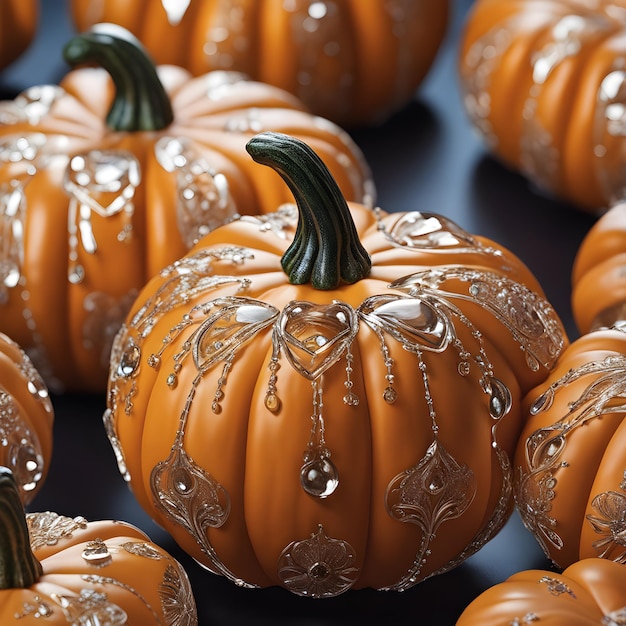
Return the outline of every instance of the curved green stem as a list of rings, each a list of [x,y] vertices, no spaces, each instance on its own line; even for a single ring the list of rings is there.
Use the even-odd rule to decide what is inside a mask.
[[[110,75],[115,86],[115,96],[107,117],[107,125],[114,131],[150,131],[164,129],[173,121],[173,113],[169,98],[158,77],[155,66],[138,40],[124,28],[111,24],[98,24],[88,31],[78,35],[69,41],[63,49],[64,59],[73,67],[86,64],[95,64],[105,69]]]
[[[0,467],[0,589],[29,588],[37,581],[42,574],[42,569],[41,565],[31,550],[29,534],[22,502],[20,498],[18,487],[11,471],[5,467]]]
[[[279,173],[294,195],[299,212],[299,220],[293,241],[282,257],[282,266],[292,284],[310,283],[316,289],[334,289],[343,282],[351,284],[368,276],[371,269],[371,258],[361,243],[348,206],[337,184],[325,165],[310,147],[300,140],[280,133],[267,132],[256,135],[248,142],[246,149],[256,162],[269,166]]]

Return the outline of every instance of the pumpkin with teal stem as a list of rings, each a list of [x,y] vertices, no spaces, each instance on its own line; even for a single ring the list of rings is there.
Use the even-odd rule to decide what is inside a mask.
[[[402,590],[459,564],[497,533],[512,511],[510,456],[521,427],[521,394],[545,377],[568,337],[533,275],[520,260],[487,238],[470,235],[441,215],[414,212],[391,214],[346,202],[324,164],[304,142],[282,134],[262,133],[247,144],[253,159],[281,173],[297,202],[262,216],[245,217],[213,230],[186,255],[151,279],[140,293],[114,343],[104,423],[121,471],[141,505],[198,563],[244,587],[279,586],[306,597],[330,597],[355,588]]]
[[[58,85],[37,86],[0,105],[0,230],[3,243],[0,261],[0,326],[30,353],[49,386],[56,391],[103,391],[106,387],[108,359],[112,339],[136,293],[150,276],[182,255],[203,234],[239,213],[263,213],[290,196],[279,176],[252,168],[244,148],[247,140],[260,130],[280,130],[308,140],[340,181],[344,193],[356,200],[372,203],[374,191],[369,169],[355,143],[337,126],[305,111],[303,105],[285,91],[226,72],[213,72],[194,78],[180,67],[154,65],[138,42],[127,31],[111,25],[102,25],[69,41],[64,57],[75,67]],[[79,67],[92,62],[102,67]]]
[[[265,0],[261,2],[246,0],[132,0],[121,3],[116,0],[71,0],[71,15],[80,31],[98,22],[113,22],[126,27],[142,41],[158,63],[178,64],[196,74],[217,70],[240,71],[256,80],[275,85],[296,95],[312,111],[345,127],[380,124],[409,103],[432,65],[447,31],[450,9],[449,0]]]
[[[69,518],[50,511],[25,514],[19,496],[17,485],[11,471],[3,467],[0,471],[0,623],[18,623],[25,626],[83,624],[134,624],[162,626],[198,626],[196,605],[187,575],[179,563],[138,529],[124,522],[109,520],[90,522],[80,516]]]
[[[45,383],[27,355],[19,345],[4,333],[0,333],[0,465],[10,468],[19,487],[20,497],[25,504],[29,503],[38,492],[46,479],[52,455],[53,435],[54,409]]]
[[[574,563],[561,573],[547,570],[529,570],[516,573],[503,582],[488,589],[471,602],[456,622],[456,626],[508,626],[528,624],[538,624],[552,626],[593,626],[622,624],[626,618],[626,569],[622,565],[596,558],[590,558]]]
[[[626,369],[626,327],[621,323],[608,328],[600,329],[581,336],[568,346],[545,381],[530,391],[524,400],[524,410],[528,416],[521,435],[515,457],[516,482],[515,487],[516,501],[523,521],[534,535],[548,557],[560,567],[566,567],[583,558],[600,557],[626,564],[626,547],[623,530],[626,516],[626,428],[624,396],[624,384]]]

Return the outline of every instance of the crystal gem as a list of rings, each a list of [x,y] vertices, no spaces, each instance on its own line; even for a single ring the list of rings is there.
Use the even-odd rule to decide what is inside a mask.
[[[302,466],[300,476],[302,488],[310,495],[320,498],[325,498],[332,494],[336,489],[339,483],[338,472],[334,464],[327,458],[322,458],[318,456],[312,460],[307,462]]]

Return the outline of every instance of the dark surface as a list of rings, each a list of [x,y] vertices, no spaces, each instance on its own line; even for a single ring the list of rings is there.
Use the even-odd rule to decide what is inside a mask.
[[[569,305],[571,265],[578,247],[594,218],[535,192],[523,178],[507,170],[488,156],[479,138],[470,127],[461,105],[456,72],[457,42],[470,0],[453,0],[453,16],[446,43],[412,104],[382,127],[352,133],[373,169],[381,207],[390,212],[420,210],[444,214],[470,232],[490,237],[520,256],[540,280],[549,299],[563,319],[572,339],[576,336]],[[453,625],[467,603],[483,590],[522,569],[550,567],[533,538],[515,515],[501,533],[477,554],[451,572],[426,581],[401,594],[357,590],[331,600],[306,600],[279,589],[247,591],[202,570],[177,548],[169,537],[142,512],[119,474],[101,422],[105,399],[99,396],[66,395],[53,397],[55,412],[55,449],[47,483],[30,507],[31,511],[50,509],[68,516],[82,515],[89,519],[123,519],[140,527],[184,564],[195,589],[201,626],[285,624],[312,626],[360,623]],[[63,0],[44,0],[38,39],[22,58],[0,74],[0,96],[7,99],[29,85],[58,81],[67,70],[61,56],[61,46],[73,32]]]

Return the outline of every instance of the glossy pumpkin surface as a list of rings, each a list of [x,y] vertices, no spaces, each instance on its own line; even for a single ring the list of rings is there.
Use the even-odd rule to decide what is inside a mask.
[[[33,41],[38,24],[39,16],[39,0],[3,0],[0,4],[0,70],[5,68],[23,53]]]
[[[511,514],[510,456],[521,427],[521,394],[544,378],[567,341],[562,325],[542,294],[541,287],[522,262],[490,240],[469,234],[439,215],[418,213],[389,214],[352,203],[348,206],[323,165],[306,144],[285,135],[264,132],[247,145],[254,159],[280,172],[294,193],[296,204],[262,216],[243,218],[214,230],[183,257],[153,278],[141,292],[114,343],[105,424],[122,472],[141,505],[200,563],[245,587],[279,586],[306,597],[331,597],[353,588],[406,589],[425,578],[456,566],[491,538]]]
[[[103,26],[69,41],[64,56],[75,66],[94,63],[103,67],[76,67],[57,85],[33,87],[14,100],[0,103],[0,225],[3,243],[0,265],[0,326],[36,358],[36,364],[51,388],[104,391],[111,340],[136,294],[147,278],[186,252],[200,236],[238,213],[261,213],[290,198],[289,192],[279,177],[249,162],[244,143],[260,129],[280,130],[308,139],[337,177],[347,196],[363,202],[373,201],[373,183],[361,153],[349,136],[329,121],[309,114],[294,97],[270,85],[244,80],[240,74],[217,72],[194,78],[183,69],[171,66],[155,68],[139,44],[126,32]]]
[[[530,570],[516,573],[505,581],[485,591],[467,607],[457,622],[457,626],[507,626],[538,623],[544,626],[597,626],[601,624],[621,624],[626,618],[626,569],[621,565],[601,559],[589,558],[573,564],[561,573],[541,570]]]
[[[575,258],[572,273],[572,309],[577,326],[582,334],[601,327],[607,327],[626,318],[626,273],[624,269],[626,265],[626,204],[620,202],[598,219],[582,241]]]
[[[626,181],[622,165],[625,140],[621,129],[624,117],[623,96],[626,74],[622,63],[626,44],[623,14],[626,9],[624,0],[602,0],[591,4],[568,0],[479,0],[471,6],[462,37],[459,55],[459,71],[465,107],[470,118],[484,137],[489,150],[513,169],[521,172],[540,188],[585,210],[599,212],[623,198]]]
[[[12,471],[19,488],[21,500],[25,503],[30,502],[45,480],[52,454],[54,410],[45,383],[27,355],[14,341],[4,334],[0,332],[0,466],[6,466]]]
[[[80,516],[69,518],[50,511],[24,514],[14,478],[5,467],[0,473],[0,620],[2,624],[39,625],[97,624],[108,625],[136,624],[162,626],[196,626],[198,622],[195,602],[187,575],[179,563],[138,529],[124,522],[108,520],[89,522]]]
[[[447,30],[449,11],[449,0],[378,0],[374,2],[358,0],[265,0],[261,2],[245,0],[183,0],[174,1],[136,0],[122,3],[116,0],[105,0],[95,3],[88,0],[71,0],[73,19],[81,31],[97,22],[114,22],[127,28],[139,37],[158,63],[171,63],[188,68],[194,75],[214,70],[241,71],[254,79],[278,86],[294,94],[315,113],[346,127],[380,123],[410,102],[432,63]]]
[[[545,381],[529,393],[524,402],[524,409],[529,415],[520,438],[515,459],[517,481],[515,489],[518,507],[525,524],[533,533],[549,558],[561,567],[565,567],[582,558],[599,557],[626,563],[626,547],[623,536],[623,521],[626,515],[626,429],[624,397],[624,376],[626,364],[626,335],[624,327],[616,326],[586,334],[577,339],[563,352],[556,366]]]

